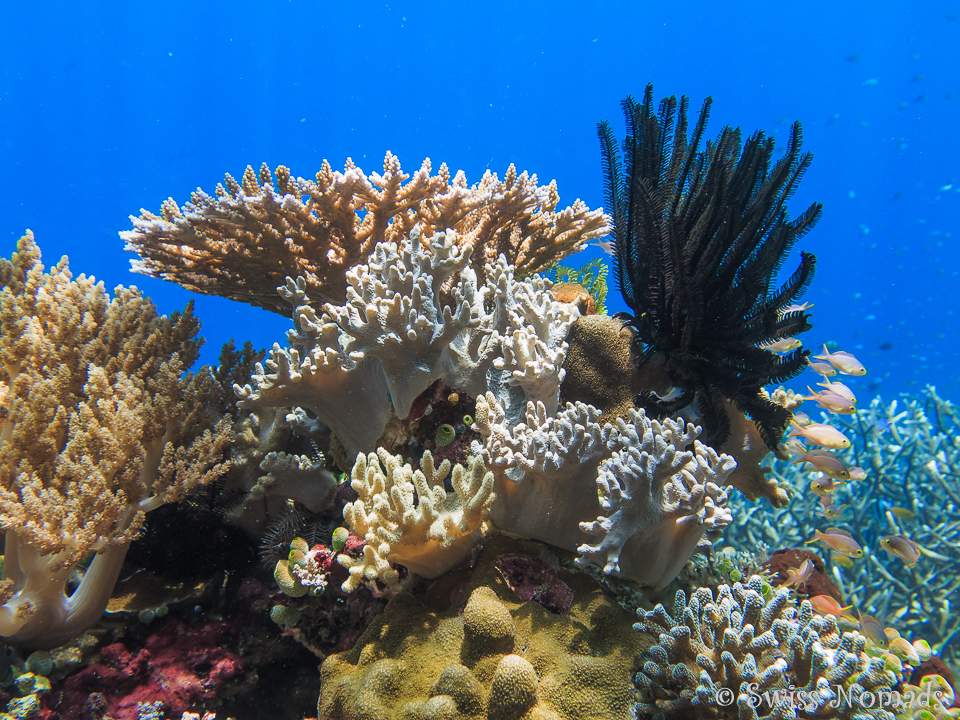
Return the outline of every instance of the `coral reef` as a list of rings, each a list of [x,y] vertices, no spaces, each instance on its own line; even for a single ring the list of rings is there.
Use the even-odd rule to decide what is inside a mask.
[[[788,590],[784,589],[762,596],[763,580],[756,575],[746,584],[721,585],[716,592],[700,589],[689,598],[678,592],[672,618],[662,605],[642,614],[636,629],[660,639],[636,680],[644,695],[639,711],[665,718],[720,717],[795,717],[798,709],[811,716],[850,717],[893,717],[857,701],[863,691],[891,690],[900,679],[885,666],[885,658],[866,655],[866,638],[856,632],[840,632],[835,617],[815,615],[808,600],[798,608],[790,607]],[[833,706],[841,687],[852,700]],[[738,703],[717,703],[721,689]]]
[[[490,508],[495,499],[493,492],[494,476],[479,457],[471,457],[468,466],[453,465],[446,459],[436,468],[430,451],[425,452],[418,471],[381,448],[366,457],[359,455],[353,470],[351,483],[360,498],[344,507],[344,517],[353,533],[365,540],[362,559],[341,556],[350,573],[342,588],[349,592],[364,583],[378,580],[393,590],[397,587],[398,573],[389,563],[398,563],[425,577],[436,577],[465,559],[480,540],[490,515]],[[453,492],[446,492],[444,485],[449,475]]]
[[[320,718],[343,720],[365,717],[419,717],[525,719],[611,720],[632,717],[634,693],[630,677],[641,665],[642,637],[631,630],[631,617],[603,594],[602,590],[586,576],[560,571],[560,577],[573,591],[573,603],[560,615],[514,594],[495,563],[503,554],[539,556],[542,545],[497,538],[487,545],[472,572],[450,572],[417,597],[404,593],[395,596],[350,651],[329,657],[321,667]]]
[[[830,578],[823,560],[819,555],[809,550],[789,548],[774,551],[762,566],[775,585],[789,581],[788,569],[799,569],[805,560],[809,560],[814,568],[811,574],[804,581],[793,586],[795,591],[801,596],[810,597],[821,595],[827,595],[834,598],[842,605],[844,600],[835,584]]]
[[[666,97],[655,111],[652,86],[648,86],[641,104],[628,96],[622,103],[626,124],[622,163],[615,138],[607,122],[598,125],[605,180],[605,206],[613,219],[614,273],[624,300],[633,313],[627,320],[637,331],[635,346],[640,364],[659,354],[678,393],[667,397],[641,392],[636,402],[661,418],[695,402],[708,442],[721,447],[731,434],[725,399],[754,420],[767,448],[777,449],[791,414],[760,392],[763,386],[791,379],[806,368],[808,352],[799,348],[783,357],[758,346],[808,330],[808,315],[791,307],[813,278],[815,256],[801,252],[801,266],[779,289],[772,280],[795,241],[814,226],[823,208],[815,202],[794,221],[787,220],[786,205],[813,156],[800,154],[800,125],[792,126],[786,154],[771,167],[774,140],[757,131],[741,147],[740,130],[728,127],[702,151],[700,147],[712,100],[707,98],[690,138],[687,134],[687,98]]]
[[[212,196],[198,189],[182,209],[171,197],[162,204],[159,216],[143,209],[133,220],[134,230],[120,233],[128,248],[142,258],[133,262],[133,271],[173,281],[196,292],[223,296],[286,315],[287,308],[274,291],[288,277],[305,277],[305,294],[314,304],[345,302],[347,271],[365,259],[378,243],[400,242],[418,224],[425,237],[453,228],[463,246],[473,248],[474,269],[482,283],[484,265],[504,254],[520,275],[525,276],[580,249],[609,230],[607,220],[601,211],[591,211],[579,200],[561,210],[555,183],[539,187],[536,175],[518,174],[511,164],[502,181],[488,170],[479,183],[468,187],[462,170],[452,177],[445,164],[432,176],[429,158],[413,176],[403,172],[398,158],[387,152],[382,172],[368,176],[348,159],[343,172],[333,171],[325,159],[314,180],[293,177],[289,169],[280,165],[273,174],[265,164],[257,172],[248,166],[240,182],[228,174]]]
[[[169,318],[159,316],[153,304],[134,288],[117,287],[113,300],[93,278],[71,275],[65,258],[46,273],[31,233],[21,239],[11,261],[0,260],[0,525],[5,531],[3,581],[0,587],[0,633],[8,643],[40,648],[57,646],[93,625],[102,615],[131,541],[138,535],[147,513],[217,478],[230,466],[224,455],[233,435],[229,420],[215,411],[221,389],[207,367],[194,374],[184,373],[197,357],[200,343],[190,306]],[[95,554],[78,586],[68,593],[72,572],[88,553]]]
[[[848,505],[848,515],[856,520],[845,525],[863,548],[864,558],[844,565],[837,562],[837,553],[831,553],[828,572],[848,604],[852,604],[881,621],[915,637],[924,638],[949,664],[960,665],[960,619],[952,609],[960,583],[960,527],[955,516],[960,496],[948,478],[960,464],[960,418],[954,405],[938,396],[934,388],[928,387],[922,396],[884,402],[879,396],[855,415],[830,418],[851,439],[851,447],[835,452],[848,467],[864,467],[867,476],[839,488],[832,496],[835,505]],[[741,499],[732,500],[734,521],[724,532],[724,541],[747,550],[762,542],[774,547],[800,546],[811,537],[821,500],[806,488],[816,475],[803,467],[776,461],[772,473],[784,487],[793,488],[793,502],[771,513],[743,505]],[[889,535],[906,535],[923,548],[919,562],[913,568],[881,551],[880,538]],[[823,523],[823,527],[845,521],[835,519]]]

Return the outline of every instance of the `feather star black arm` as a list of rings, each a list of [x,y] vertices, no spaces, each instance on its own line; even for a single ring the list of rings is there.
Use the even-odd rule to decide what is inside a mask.
[[[725,127],[719,136],[699,150],[712,100],[707,98],[688,139],[687,98],[665,97],[654,113],[652,84],[647,86],[642,104],[628,96],[622,103],[626,124],[622,162],[612,130],[605,121],[599,124],[607,212],[614,218],[614,279],[633,315],[623,315],[636,332],[634,349],[639,365],[661,354],[665,371],[677,390],[665,398],[648,391],[637,396],[635,402],[655,415],[664,417],[694,402],[710,443],[719,448],[730,435],[730,422],[723,400],[728,400],[754,421],[767,447],[776,449],[789,423],[791,413],[760,392],[764,385],[783,382],[803,372],[810,351],[799,348],[783,357],[760,346],[809,330],[809,315],[794,305],[814,277],[815,255],[801,251],[800,266],[780,288],[773,281],[795,241],[812,228],[821,215],[822,205],[816,202],[793,221],[787,218],[786,206],[813,157],[800,153],[801,123],[792,125],[785,154],[771,166],[775,141],[758,130],[741,145],[740,128]]]

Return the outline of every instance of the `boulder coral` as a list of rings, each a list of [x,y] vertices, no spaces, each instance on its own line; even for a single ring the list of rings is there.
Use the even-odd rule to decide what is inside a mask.
[[[321,666],[321,693],[317,716],[327,720],[390,719],[537,720],[609,720],[634,717],[635,690],[631,679],[643,664],[642,651],[649,641],[631,629],[632,617],[604,594],[597,583],[584,575],[560,571],[561,579],[572,587],[575,599],[561,615],[515,595],[495,561],[506,552],[540,556],[543,544],[497,537],[487,544],[472,572],[453,572],[434,582],[424,594],[401,593],[394,597],[350,651],[329,657]]]

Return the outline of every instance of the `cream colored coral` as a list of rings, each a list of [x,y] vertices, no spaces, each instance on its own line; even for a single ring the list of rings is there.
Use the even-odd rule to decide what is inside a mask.
[[[0,632],[8,643],[54,647],[95,623],[103,612],[130,542],[138,534],[146,512],[179,499],[196,486],[214,479],[229,467],[222,457],[232,437],[229,422],[208,411],[220,388],[208,370],[189,376],[182,371],[196,359],[199,343],[195,337],[199,325],[190,312],[161,318],[153,305],[134,288],[118,287],[112,300],[92,277],[73,278],[64,259],[45,274],[32,233],[21,239],[12,261],[0,260],[0,382],[3,386],[0,437],[0,525],[6,534]],[[89,552],[97,553],[78,588],[67,597],[66,582],[76,564]]]
[[[381,447],[377,452],[358,456],[352,471],[352,486],[360,498],[347,505],[343,513],[353,532],[366,541],[363,557],[357,560],[345,554],[338,557],[339,562],[350,570],[350,577],[343,584],[344,591],[351,592],[365,582],[372,583],[377,580],[393,590],[398,586],[398,573],[389,563],[400,563],[411,571],[427,577],[436,577],[462,561],[477,543],[486,527],[491,505],[496,497],[493,491],[493,473],[488,472],[479,458],[471,457],[467,467],[458,464],[453,466],[446,459],[436,468],[431,452],[425,452],[419,469],[415,471],[398,456],[393,456]],[[454,492],[446,492],[443,484],[449,475]]]
[[[398,158],[387,152],[381,173],[368,176],[348,158],[344,171],[333,171],[326,160],[314,180],[293,177],[289,169],[279,165],[274,175],[264,163],[258,172],[248,166],[240,182],[228,175],[212,196],[198,189],[182,209],[171,197],[161,205],[160,215],[144,210],[133,220],[134,230],[121,233],[128,249],[141,255],[133,264],[133,271],[174,281],[188,289],[247,302],[283,314],[287,310],[274,291],[288,277],[305,277],[308,297],[314,302],[344,303],[346,296],[345,271],[365,259],[379,242],[397,242],[419,224],[425,239],[452,227],[463,246],[473,248],[472,265],[482,285],[485,265],[504,253],[522,277],[579,250],[609,231],[609,219],[599,210],[590,210],[579,200],[561,210],[555,183],[539,187],[536,175],[518,174],[511,164],[502,180],[488,170],[478,184],[469,187],[462,171],[452,177],[445,164],[432,176],[429,158],[413,176],[402,171]]]

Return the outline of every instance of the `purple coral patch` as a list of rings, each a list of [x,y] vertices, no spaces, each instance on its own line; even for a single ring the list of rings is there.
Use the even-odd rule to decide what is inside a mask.
[[[533,600],[554,614],[562,614],[571,606],[574,595],[572,589],[560,579],[555,569],[543,559],[525,554],[502,554],[494,561],[494,565],[498,568],[514,593],[523,600]]]

